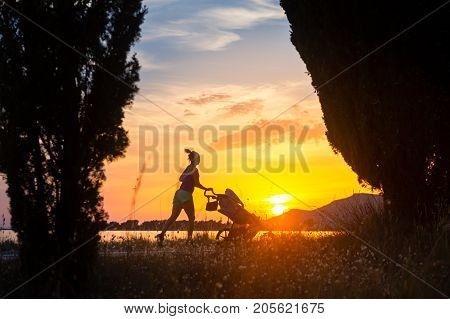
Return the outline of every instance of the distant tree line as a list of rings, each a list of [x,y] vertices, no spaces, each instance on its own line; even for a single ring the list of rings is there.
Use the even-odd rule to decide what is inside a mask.
[[[284,220],[279,220],[275,219],[266,221],[261,225],[260,230],[287,231],[316,230],[324,230],[324,228],[319,226],[311,217],[303,221],[291,221],[287,222]],[[105,227],[104,230],[113,231],[157,231],[161,230],[166,220],[157,220],[145,221],[141,223],[137,220],[127,220],[127,221],[120,223],[113,221],[109,222]],[[222,220],[217,221],[213,220],[209,220],[205,221],[195,221],[194,231],[217,231],[227,226],[227,224],[222,222]],[[177,221],[168,229],[175,231],[182,230],[186,230],[188,226],[188,221],[183,220]],[[329,231],[329,227],[325,229]]]
[[[110,230],[126,230],[133,231],[131,230],[148,231],[157,231],[161,230],[166,220],[157,220],[145,221],[140,224],[138,220],[127,220],[127,221],[120,223],[112,221],[108,223],[105,229]],[[195,221],[194,229],[198,231],[214,231],[222,229],[226,225],[221,220],[217,221],[213,220],[209,220],[205,221]],[[188,226],[188,221],[180,220],[182,221],[176,221],[168,230],[186,230]]]

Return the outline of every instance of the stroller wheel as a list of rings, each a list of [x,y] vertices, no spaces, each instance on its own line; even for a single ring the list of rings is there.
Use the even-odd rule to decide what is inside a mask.
[[[220,230],[219,230],[217,234],[216,235],[216,240],[220,241],[224,241],[228,239],[230,231],[230,229],[229,228],[225,228]]]

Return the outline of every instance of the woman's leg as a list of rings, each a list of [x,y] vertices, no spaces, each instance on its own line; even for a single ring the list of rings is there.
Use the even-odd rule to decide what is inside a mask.
[[[193,239],[192,238],[194,228],[195,216],[195,211],[193,199],[183,204],[183,208],[186,213],[188,217],[189,222],[188,227],[188,241]]]
[[[162,230],[160,234],[161,236],[162,238],[170,226],[174,223],[180,214],[182,209],[182,206],[178,205],[173,205],[172,209],[172,213],[171,215],[164,225]]]

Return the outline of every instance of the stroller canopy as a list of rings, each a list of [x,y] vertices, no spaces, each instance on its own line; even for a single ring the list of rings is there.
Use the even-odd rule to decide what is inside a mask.
[[[227,188],[224,194],[218,196],[219,205],[220,207],[218,211],[229,218],[235,223],[240,224],[254,224],[259,223],[260,219],[255,215],[249,212],[244,208],[244,204],[239,198],[232,190]]]

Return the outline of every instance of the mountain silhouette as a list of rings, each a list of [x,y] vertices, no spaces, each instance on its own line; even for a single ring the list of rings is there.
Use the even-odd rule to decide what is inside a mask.
[[[373,194],[359,193],[346,198],[336,200],[322,207],[312,210],[292,209],[281,215],[271,218],[265,222],[265,228],[272,230],[340,230],[339,225],[349,223],[353,220],[363,218],[377,210],[381,209],[383,205],[383,200],[382,196]]]

